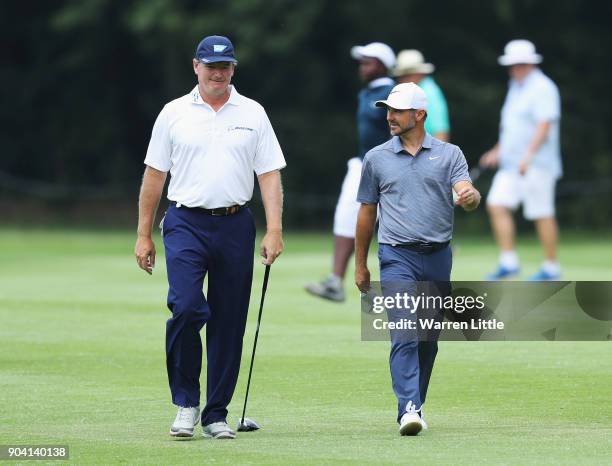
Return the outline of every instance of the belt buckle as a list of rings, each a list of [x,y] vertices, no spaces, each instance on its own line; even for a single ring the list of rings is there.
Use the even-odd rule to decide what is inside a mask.
[[[426,242],[422,242],[419,246],[422,251],[426,254],[431,254],[429,253],[433,252],[434,247],[433,244]]]
[[[221,212],[223,213],[216,213],[217,210],[222,210],[220,209],[212,209],[211,211],[211,215],[214,216],[226,216],[227,214],[227,208],[222,208],[226,210]]]

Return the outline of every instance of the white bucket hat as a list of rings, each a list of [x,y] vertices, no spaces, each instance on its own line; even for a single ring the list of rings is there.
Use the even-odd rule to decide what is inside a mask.
[[[389,45],[379,42],[375,42],[362,46],[357,45],[351,48],[351,56],[356,59],[367,58],[375,58],[382,62],[387,69],[391,69],[395,64],[395,54]]]
[[[542,62],[542,56],[536,53],[536,49],[534,44],[527,40],[512,40],[504,47],[504,54],[498,58],[498,63],[503,66],[510,66],[518,64],[538,64]]]
[[[425,59],[420,51],[413,49],[403,50],[398,53],[396,65],[392,73],[393,76],[398,77],[410,74],[430,74],[435,70],[435,66],[430,63],[425,63]]]
[[[427,98],[422,88],[412,82],[408,83],[402,83],[395,86],[391,91],[387,99],[376,101],[374,106],[381,107],[390,107],[397,110],[420,109],[427,110]]]

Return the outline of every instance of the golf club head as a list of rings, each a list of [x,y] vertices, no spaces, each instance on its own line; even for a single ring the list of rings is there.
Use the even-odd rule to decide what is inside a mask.
[[[260,426],[253,420],[245,417],[240,419],[237,427],[237,431],[240,432],[248,432],[255,431],[260,429]]]

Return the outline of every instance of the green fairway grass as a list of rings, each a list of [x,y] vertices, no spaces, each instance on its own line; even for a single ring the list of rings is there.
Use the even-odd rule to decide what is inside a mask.
[[[610,464],[612,459],[612,344],[608,342],[442,342],[424,411],[430,430],[417,437],[399,437],[395,421],[396,403],[390,384],[387,342],[361,342],[359,298],[349,270],[347,303],[337,304],[318,300],[303,292],[303,283],[326,276],[331,260],[331,235],[286,234],[286,251],[272,268],[259,340],[247,415],[262,424],[260,432],[240,433],[235,441],[209,441],[198,435],[191,441],[173,441],[167,433],[177,411],[170,401],[165,370],[166,277],[162,242],[157,238],[158,264],[152,277],[137,268],[133,255],[134,234],[121,232],[32,231],[0,230],[0,444],[68,444],[71,464],[268,464],[552,464]],[[569,235],[562,237],[561,258],[565,280],[612,280],[612,235]],[[456,235],[453,279],[478,280],[495,267],[497,252],[490,237],[466,238]],[[242,407],[264,267],[257,263],[240,379],[227,421],[235,427]],[[536,270],[541,257],[536,239],[527,237],[518,244],[525,276]],[[374,279],[379,273],[373,249],[370,263]]]

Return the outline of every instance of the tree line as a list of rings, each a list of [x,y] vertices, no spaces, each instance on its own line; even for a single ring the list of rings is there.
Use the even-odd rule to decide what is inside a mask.
[[[355,97],[360,87],[350,46],[383,40],[395,49],[418,48],[437,68],[434,76],[446,94],[450,112],[452,141],[462,147],[471,165],[497,138],[499,114],[509,78],[496,61],[508,39],[525,38],[532,40],[544,58],[542,68],[559,85],[562,97],[562,146],[565,176],[559,187],[559,213],[565,223],[605,227],[612,221],[612,206],[595,200],[612,198],[612,153],[608,128],[611,122],[609,77],[612,65],[608,55],[612,34],[607,24],[612,8],[608,2],[501,0],[495,2],[436,0],[428,2],[291,0],[175,1],[165,0],[87,1],[66,0],[32,5],[26,2],[1,2],[0,11],[2,104],[0,108],[4,161],[0,173],[26,183],[47,183],[53,187],[77,186],[130,198],[137,192],[144,156],[154,120],[165,102],[187,93],[196,83],[190,64],[197,42],[207,34],[224,34],[233,40],[239,62],[234,81],[240,92],[259,101],[266,108],[289,163],[283,175],[287,198],[287,221],[290,226],[303,227],[328,225],[347,161],[356,152]],[[15,191],[0,179],[0,196],[9,199]]]

